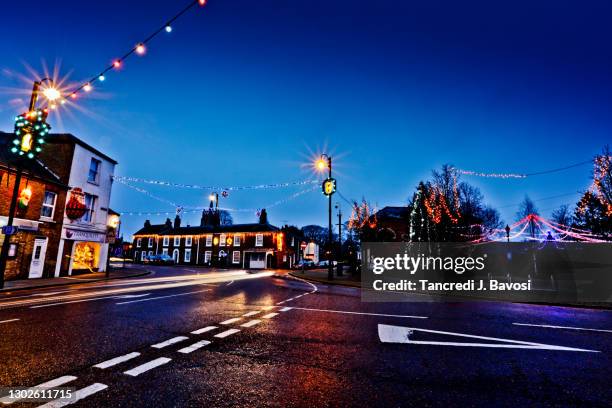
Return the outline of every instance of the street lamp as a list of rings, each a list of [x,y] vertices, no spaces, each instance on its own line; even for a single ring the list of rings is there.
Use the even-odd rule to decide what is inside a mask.
[[[333,281],[333,269],[332,258],[333,260],[332,248],[333,244],[332,231],[333,226],[332,221],[332,196],[336,189],[336,182],[332,177],[332,157],[326,154],[321,154],[320,158],[315,163],[316,170],[323,171],[327,168],[328,170],[328,178],[323,183],[322,188],[323,194],[328,197],[328,243],[329,247],[328,260],[328,279]]]
[[[34,82],[28,111],[16,117],[15,122],[14,140],[10,146],[11,153],[16,154],[14,162],[16,173],[6,226],[2,227],[4,238],[0,252],[0,288],[4,288],[4,279],[8,253],[10,246],[10,236],[16,234],[17,230],[13,225],[18,195],[23,172],[23,159],[34,159],[41,151],[50,127],[46,122],[47,109],[36,109],[36,103],[41,93],[49,102],[53,102],[61,97],[61,92],[55,87],[52,78],[44,78]],[[50,85],[41,92],[40,88],[47,81]]]

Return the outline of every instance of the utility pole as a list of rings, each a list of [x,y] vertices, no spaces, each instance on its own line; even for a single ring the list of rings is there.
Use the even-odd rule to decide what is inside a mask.
[[[341,208],[339,203],[337,203],[335,207],[338,209],[338,243],[338,252],[337,256],[338,260],[338,273],[337,271],[338,276],[342,276],[342,265],[341,267],[340,262],[342,255],[342,215]]]

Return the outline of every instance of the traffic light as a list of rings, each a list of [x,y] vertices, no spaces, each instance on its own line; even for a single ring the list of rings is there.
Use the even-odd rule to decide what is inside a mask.
[[[45,138],[51,127],[46,123],[47,111],[45,110],[37,109],[20,115],[16,117],[15,124],[15,137],[12,145],[10,149],[12,153],[32,159],[40,153],[45,142]]]

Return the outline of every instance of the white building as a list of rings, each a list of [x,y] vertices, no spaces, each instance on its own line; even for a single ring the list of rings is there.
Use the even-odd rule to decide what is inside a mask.
[[[109,245],[107,241],[109,210],[114,170],[117,162],[71,134],[59,134],[50,136],[47,143],[55,145],[53,151],[61,152],[60,157],[43,159],[51,169],[61,169],[59,175],[70,188],[67,196],[55,272],[55,276],[72,275],[75,271],[88,272],[106,270]]]

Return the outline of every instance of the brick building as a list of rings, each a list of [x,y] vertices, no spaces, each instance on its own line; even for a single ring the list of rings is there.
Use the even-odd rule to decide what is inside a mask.
[[[53,277],[55,269],[61,232],[62,217],[68,188],[67,184],[62,181],[59,176],[44,165],[41,161],[34,159],[23,160],[23,176],[19,188],[19,200],[13,224],[18,227],[19,233],[10,237],[9,255],[5,272],[5,280],[30,278]],[[16,171],[12,164],[15,157],[9,150],[8,144],[13,138],[12,134],[0,132],[0,225],[6,225],[8,218],[10,203],[15,181]],[[6,235],[0,234],[0,244],[6,239]]]
[[[406,206],[386,206],[377,212],[374,217],[376,224],[376,240],[386,242],[394,242],[409,241],[410,226],[409,221],[410,209]]]

